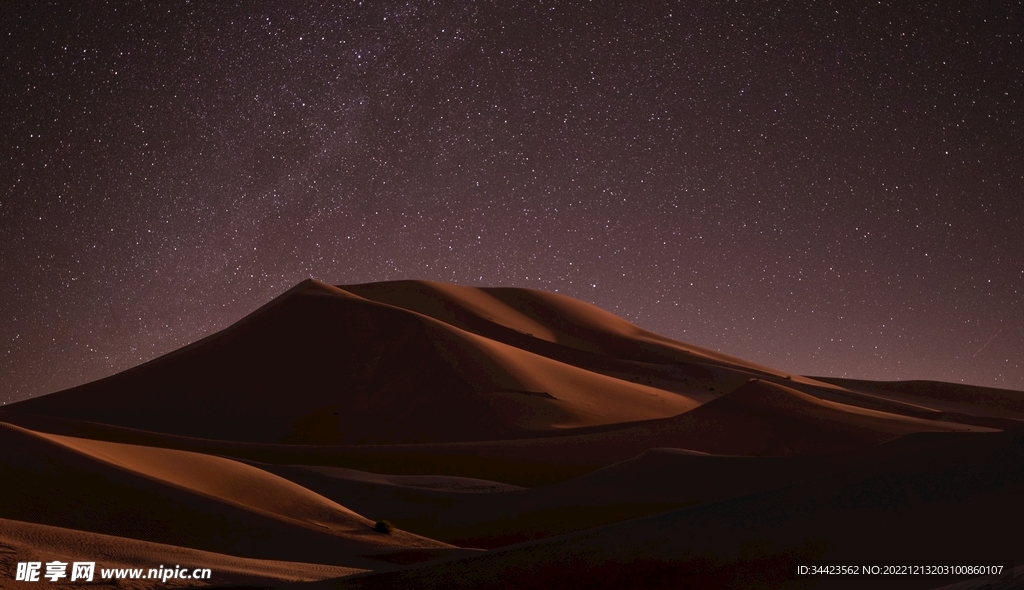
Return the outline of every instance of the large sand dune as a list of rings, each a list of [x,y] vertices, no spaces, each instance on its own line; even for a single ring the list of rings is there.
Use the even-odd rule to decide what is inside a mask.
[[[472,333],[415,312],[367,300],[332,286],[307,281],[220,333],[134,369],[90,384],[17,404],[9,409],[198,437],[259,442],[332,443],[389,443],[507,438],[535,435],[539,431],[667,417],[696,407],[702,399],[603,375]]]
[[[1024,546],[1003,534],[1021,526],[1017,500],[1024,491],[1024,393],[930,382],[882,383],[794,375],[656,335],[579,300],[528,289],[467,287],[420,281],[334,286],[309,280],[216,334],[121,374],[0,409],[0,565],[31,559],[105,558],[112,566],[149,567],[152,560],[204,566],[223,573],[213,583],[383,588],[637,587],[805,587],[791,575],[795,564],[827,558],[1024,558]],[[397,525],[390,533],[373,530],[380,518]]]

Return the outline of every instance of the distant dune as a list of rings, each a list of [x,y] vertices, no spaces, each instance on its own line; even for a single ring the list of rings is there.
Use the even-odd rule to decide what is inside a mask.
[[[1022,559],[1024,546],[1006,534],[1021,527],[1017,502],[1024,490],[1024,393],[927,381],[890,383],[794,375],[653,334],[588,303],[529,289],[464,287],[420,280],[334,286],[308,279],[221,332],[123,373],[0,409],[0,564],[9,571],[22,560],[95,558],[111,567],[149,567],[154,562],[210,567],[217,574],[207,585],[245,584],[301,588],[543,588],[808,587],[794,575],[795,565],[829,559]],[[906,581],[905,587],[926,588],[969,578],[950,576]],[[121,581],[120,587],[148,588],[145,582]]]

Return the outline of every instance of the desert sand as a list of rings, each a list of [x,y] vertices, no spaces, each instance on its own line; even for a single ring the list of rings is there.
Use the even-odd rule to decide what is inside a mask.
[[[179,566],[189,568],[208,568],[215,572],[219,583],[244,584],[269,584],[317,580],[347,576],[369,570],[305,563],[244,558],[127,538],[5,519],[0,519],[0,566],[6,572],[14,572],[17,562],[48,560],[97,562],[108,568],[157,568],[161,565]],[[118,585],[124,588],[153,588],[153,583],[147,580],[126,581]],[[70,588],[82,586],[65,581],[57,584],[46,581],[47,587]],[[166,587],[188,586],[191,581],[168,579]],[[101,571],[94,572],[94,582],[101,580]],[[9,587],[13,582],[6,578],[0,587]]]
[[[927,381],[888,383],[795,375],[659,336],[582,301],[532,289],[466,287],[419,280],[338,286],[307,280],[217,334],[130,370],[78,387],[6,406],[0,414],[0,585],[11,584],[16,561],[94,559],[108,567],[197,564],[215,571],[208,585],[368,588],[510,588],[843,587],[843,581],[798,579],[794,566],[826,559],[1021,559],[1024,547],[1004,532],[1021,528],[1017,500],[1024,491],[1024,393]],[[900,587],[926,588],[965,582],[969,576],[902,579]],[[380,519],[394,524],[389,532],[374,530]],[[121,587],[157,587],[142,580]]]

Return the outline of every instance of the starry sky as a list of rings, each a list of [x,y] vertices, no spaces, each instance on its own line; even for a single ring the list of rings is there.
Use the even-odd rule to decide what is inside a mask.
[[[537,287],[583,299],[664,335],[797,373],[877,379],[934,379],[1024,390],[1024,9],[1020,2],[511,2],[55,2],[10,0],[0,10],[0,402],[44,394],[118,372],[223,328],[307,276],[337,284],[417,278],[471,285]]]

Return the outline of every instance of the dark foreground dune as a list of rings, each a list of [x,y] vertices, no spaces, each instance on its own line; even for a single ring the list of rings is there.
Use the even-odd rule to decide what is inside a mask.
[[[865,560],[1002,560],[1009,564],[1024,552],[1024,540],[1013,532],[1024,526],[1024,512],[1019,510],[1019,500],[1024,490],[1024,472],[1018,466],[1024,462],[1024,431],[984,435],[958,445],[901,454],[837,474],[776,489],[502,549],[481,556],[407,571],[376,575],[309,587],[354,588],[551,588],[808,587],[808,580],[793,576],[797,565],[825,559]],[[938,579],[901,579],[894,582],[879,578],[851,580],[845,587],[932,588]],[[824,587],[843,587],[838,579]]]
[[[1024,393],[943,383],[882,383],[793,375],[653,334],[586,303],[536,290],[464,287],[417,280],[337,287],[307,280],[221,332],[121,374],[0,409],[0,567],[0,586],[30,587],[10,579],[17,561],[94,558],[110,567],[150,567],[154,562],[209,566],[216,575],[202,585],[249,584],[303,588],[621,588],[932,587],[961,582],[971,576],[887,579],[796,578],[796,566],[830,560],[1018,560],[1024,559],[1019,502],[1024,490]],[[161,587],[144,581],[122,581],[121,587]],[[389,533],[374,528],[384,518],[392,523]]]
[[[77,561],[96,561],[106,568],[157,568],[161,565],[172,564],[191,569],[208,568],[215,572],[215,583],[267,585],[341,577],[366,571],[358,569],[317,564],[244,558],[127,538],[0,518],[0,565],[4,572],[14,572],[17,563],[41,559],[58,560],[71,563]],[[147,588],[155,586],[152,581],[123,581],[118,586],[122,588]],[[187,586],[196,582],[170,579],[164,584],[168,587]],[[81,587],[81,584],[53,584],[46,581],[47,587]],[[97,582],[101,572],[96,572],[95,577]],[[5,580],[0,587],[8,587]]]

